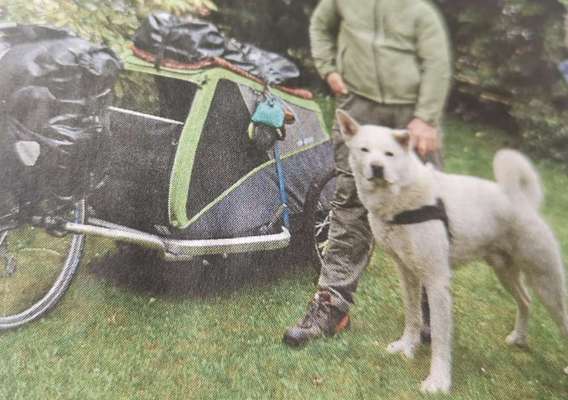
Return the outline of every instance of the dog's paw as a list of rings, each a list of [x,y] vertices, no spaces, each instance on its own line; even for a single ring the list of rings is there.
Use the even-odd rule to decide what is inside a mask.
[[[390,353],[400,353],[404,354],[407,358],[412,359],[418,346],[420,342],[419,340],[413,340],[403,337],[400,340],[393,342],[387,346],[387,351]]]
[[[528,343],[526,335],[521,335],[515,331],[512,332],[507,336],[505,340],[508,345],[512,346],[527,347]]]
[[[451,386],[451,378],[442,374],[434,375],[431,374],[427,379],[422,382],[420,389],[422,393],[429,394],[441,393],[448,394],[450,390]]]

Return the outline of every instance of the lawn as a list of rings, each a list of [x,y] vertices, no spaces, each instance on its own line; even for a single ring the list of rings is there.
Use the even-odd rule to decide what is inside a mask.
[[[402,332],[403,316],[396,272],[392,262],[377,251],[362,281],[352,313],[353,324],[350,331],[338,337],[319,341],[301,350],[291,350],[280,343],[283,330],[301,317],[314,290],[312,268],[304,263],[287,263],[281,258],[240,257],[229,267],[189,267],[181,265],[147,265],[146,260],[127,263],[120,257],[106,254],[114,248],[111,242],[90,238],[81,270],[61,303],[45,318],[21,329],[0,334],[0,399],[422,399],[417,387],[428,372],[430,350],[426,347],[411,361],[385,351],[386,346]],[[454,356],[454,384],[451,396],[428,397],[460,399],[568,399],[568,376],[562,372],[568,364],[568,346],[537,300],[533,306],[528,349],[509,348],[504,341],[514,323],[515,305],[488,267],[481,263],[458,270],[453,283],[455,325]],[[501,147],[509,140],[500,132],[450,119],[446,128],[446,167],[449,171],[491,177],[491,160],[496,149]],[[568,177],[558,165],[537,162],[546,190],[545,215],[562,243],[564,259],[568,261],[568,230],[566,205],[568,201]]]

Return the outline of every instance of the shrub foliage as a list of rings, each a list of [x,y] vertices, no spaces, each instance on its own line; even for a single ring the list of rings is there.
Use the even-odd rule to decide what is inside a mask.
[[[556,65],[568,55],[565,42],[564,17],[566,10],[561,2],[554,0],[478,0],[474,2],[466,0],[436,0],[447,19],[454,47],[456,92],[476,99],[485,109],[492,108],[501,110],[503,118],[512,118],[515,130],[525,146],[542,155],[568,162],[568,85],[563,79]]]

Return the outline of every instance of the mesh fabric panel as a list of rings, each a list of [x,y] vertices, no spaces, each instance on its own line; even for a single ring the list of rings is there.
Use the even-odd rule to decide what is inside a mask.
[[[198,89],[197,85],[190,82],[169,78],[156,76],[155,80],[158,87],[160,107],[160,116],[182,122],[186,120],[189,110]]]
[[[175,233],[177,237],[194,239],[227,238],[259,233],[259,229],[273,217],[281,204],[278,189],[278,181],[274,164],[270,164],[247,178],[221,200],[206,211],[191,225],[186,230]],[[333,167],[333,150],[330,142],[326,142],[310,149],[293,155],[282,161],[285,169],[290,210],[293,218],[299,216],[303,210],[306,194],[312,180],[323,175]]]
[[[177,232],[177,236],[185,238],[226,238],[259,233],[259,229],[273,218],[281,204],[275,165],[268,165],[239,184],[237,188],[218,201],[219,196],[253,169],[272,158],[272,152],[262,152],[254,148],[249,142],[246,130],[261,94],[245,85],[239,85],[226,80],[220,80],[198,148],[189,193],[188,214],[191,219],[199,214],[199,218],[185,230]],[[295,114],[296,122],[286,127],[286,137],[281,147],[291,214],[297,216],[302,212],[309,184],[315,178],[323,175],[333,167],[333,152],[329,142],[306,149],[310,145],[326,140],[327,136],[322,128],[318,114],[310,110],[285,102],[286,106]]]
[[[168,226],[168,202],[169,180],[178,140],[184,126],[139,115],[109,110],[110,128],[112,135],[112,143],[110,176],[104,186],[95,194],[90,202],[94,207],[98,217],[112,222],[147,231],[152,233],[156,224]]]
[[[251,115],[236,84],[227,80],[220,80],[217,86],[214,98],[203,129],[195,157],[188,197],[187,214],[191,218],[227,189],[250,171],[268,160],[266,153],[258,151],[248,140],[247,130]]]

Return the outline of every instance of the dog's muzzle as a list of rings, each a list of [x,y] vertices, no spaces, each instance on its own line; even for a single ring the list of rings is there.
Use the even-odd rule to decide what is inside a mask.
[[[372,178],[375,179],[384,179],[384,167],[382,166],[373,165],[371,166]]]

